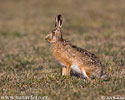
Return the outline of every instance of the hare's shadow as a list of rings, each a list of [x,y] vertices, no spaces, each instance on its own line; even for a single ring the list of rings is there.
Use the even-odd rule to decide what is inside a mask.
[[[71,70],[71,76],[74,76],[78,78],[86,79],[87,78],[82,75],[83,74],[76,73]]]

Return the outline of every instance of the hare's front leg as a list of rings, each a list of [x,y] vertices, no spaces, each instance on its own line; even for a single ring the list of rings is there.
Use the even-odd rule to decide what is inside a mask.
[[[62,76],[66,75],[64,76],[70,76],[71,69],[69,65],[68,67],[63,67],[62,70]]]
[[[66,77],[66,67],[62,67],[62,76],[64,76],[65,75]]]

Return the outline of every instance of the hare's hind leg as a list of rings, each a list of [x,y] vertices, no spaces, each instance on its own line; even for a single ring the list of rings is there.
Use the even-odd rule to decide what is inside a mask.
[[[81,74],[82,74],[84,79],[89,79],[90,78],[90,74],[89,70],[85,69],[87,68],[82,66],[80,68]]]

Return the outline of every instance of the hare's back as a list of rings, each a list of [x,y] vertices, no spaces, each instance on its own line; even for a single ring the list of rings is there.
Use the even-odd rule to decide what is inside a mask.
[[[78,61],[76,62],[79,62],[89,66],[99,66],[100,68],[101,64],[101,63],[98,57],[94,54],[86,50],[76,46],[72,45],[72,48],[74,52],[72,53],[75,55],[74,59]]]

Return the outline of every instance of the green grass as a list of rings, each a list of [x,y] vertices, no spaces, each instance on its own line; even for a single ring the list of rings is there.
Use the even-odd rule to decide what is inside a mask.
[[[36,0],[21,0],[17,2],[16,0],[1,0],[0,7],[0,96],[28,96],[32,95],[37,96],[48,96],[48,100],[101,100],[101,96],[119,96],[123,97],[125,93],[125,32],[124,28],[125,26],[125,16],[124,11],[125,7],[124,5],[125,1],[121,0],[98,0],[94,1],[86,0],[76,0],[78,1],[66,0],[63,1],[59,0]],[[61,77],[61,67],[57,64],[55,60],[51,54],[50,45],[43,39],[54,27],[54,17],[60,12],[63,16],[63,35],[65,39],[70,40],[74,44],[86,49],[94,53],[99,57],[103,64],[107,73],[110,77],[106,80],[102,80],[94,79],[91,81],[84,80],[80,78],[74,76],[68,77]]]

